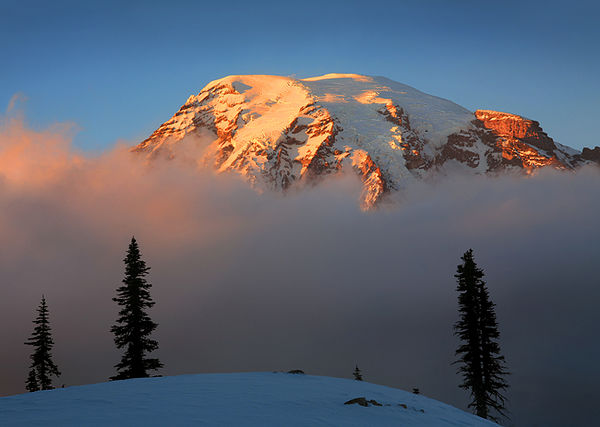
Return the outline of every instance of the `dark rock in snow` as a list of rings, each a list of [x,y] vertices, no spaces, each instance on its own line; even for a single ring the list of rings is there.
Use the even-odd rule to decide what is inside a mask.
[[[368,400],[367,401],[365,397],[357,397],[359,398],[352,399],[344,403],[345,405],[356,404],[360,405],[361,406],[367,407],[371,405],[376,406],[383,406],[382,404],[374,400]]]

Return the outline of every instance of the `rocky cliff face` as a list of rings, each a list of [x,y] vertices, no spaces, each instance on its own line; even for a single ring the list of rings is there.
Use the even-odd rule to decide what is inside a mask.
[[[598,146],[597,146],[593,149],[592,149],[585,147],[582,152],[580,156],[581,159],[585,161],[589,161],[597,163],[600,165],[600,147]]]
[[[580,153],[553,141],[536,122],[516,115],[487,110],[478,110],[474,114],[452,102],[428,95],[408,86],[380,77],[340,74],[333,74],[302,80],[277,76],[231,76],[211,82],[198,95],[190,97],[177,113],[133,150],[151,157],[160,155],[173,156],[181,146],[189,143],[186,137],[201,134],[212,141],[197,163],[203,167],[215,167],[219,172],[234,171],[243,175],[254,185],[284,191],[301,182],[314,182],[348,169],[359,175],[364,185],[362,204],[365,209],[373,207],[387,192],[399,190],[413,181],[445,168],[451,163],[473,173],[488,173],[511,169],[521,170],[529,173],[538,168],[547,166],[563,169],[594,161],[600,154],[590,150]]]
[[[496,146],[501,150],[502,158],[529,171],[536,168],[547,166],[552,166],[558,168],[573,168],[577,163],[573,157],[577,153],[573,150],[556,144],[542,129],[537,121],[530,120],[517,115],[487,110],[476,110],[475,115],[485,128],[491,130],[496,138]]]

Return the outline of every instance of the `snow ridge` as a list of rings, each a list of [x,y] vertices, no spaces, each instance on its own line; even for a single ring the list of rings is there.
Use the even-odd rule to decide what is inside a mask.
[[[278,373],[237,373],[233,374],[209,374],[127,380],[38,392],[0,398],[0,409],[3,425],[18,426],[95,426],[100,425],[181,426],[198,425],[221,426],[379,426],[401,425],[406,427],[481,426],[497,426],[495,424],[435,400],[401,390],[347,379]],[[347,400],[362,396],[376,400],[385,406],[377,407],[363,407],[356,405],[343,405]]]

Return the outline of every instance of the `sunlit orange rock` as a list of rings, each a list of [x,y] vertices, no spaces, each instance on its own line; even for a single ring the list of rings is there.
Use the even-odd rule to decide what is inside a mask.
[[[529,169],[547,166],[553,166],[557,168],[567,168],[571,165],[558,160],[554,152],[557,148],[554,141],[543,130],[538,122],[513,114],[488,110],[476,110],[475,115],[484,127],[491,130],[498,136],[497,145],[501,150],[503,158],[510,161],[514,160],[521,163],[522,167]]]

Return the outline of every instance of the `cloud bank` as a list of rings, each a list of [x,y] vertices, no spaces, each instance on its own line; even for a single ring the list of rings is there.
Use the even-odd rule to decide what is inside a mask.
[[[56,344],[55,359],[64,374],[57,383],[71,385],[106,381],[119,357],[109,332],[118,311],[111,299],[123,275],[123,259],[131,235],[136,235],[150,270],[156,304],[150,315],[160,324],[156,336],[161,346],[157,354],[165,364],[162,374],[303,369],[312,374],[349,377],[357,362],[368,381],[408,389],[419,387],[424,394],[463,408],[467,401],[452,363],[457,342],[451,332],[457,318],[454,273],[463,251],[473,247],[478,264],[483,268],[497,311],[502,336],[501,345],[511,371],[510,407],[513,425],[588,425],[600,415],[595,399],[600,345],[595,338],[600,319],[597,265],[600,258],[600,175],[596,167],[574,173],[542,172],[531,178],[448,177],[433,185],[423,183],[405,190],[399,203],[378,212],[362,213],[357,205],[361,187],[355,178],[344,176],[284,197],[269,193],[258,194],[234,176],[199,172],[175,161],[147,164],[129,153],[125,144],[93,158],[71,149],[71,126],[59,125],[43,130],[29,129],[19,117],[3,117],[0,126],[0,309],[2,344],[0,394],[23,392],[30,348],[22,344],[32,331],[31,321],[42,292],[48,300]]]

